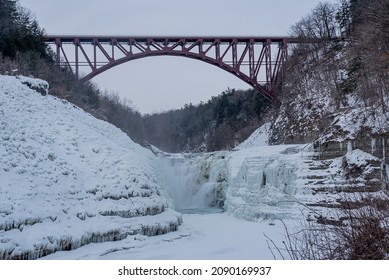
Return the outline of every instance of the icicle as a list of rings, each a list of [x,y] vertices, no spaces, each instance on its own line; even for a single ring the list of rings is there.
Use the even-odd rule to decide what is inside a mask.
[[[353,148],[352,141],[350,141],[352,140],[348,141],[347,146],[347,151],[348,153],[352,152]]]
[[[373,154],[373,156],[376,150],[376,140],[377,139],[373,138],[371,140],[371,154]]]
[[[384,188],[386,188],[388,185],[389,171],[388,166],[384,163],[386,163],[386,154],[385,147],[386,149],[385,143],[386,145],[385,137],[382,137],[382,156],[381,171],[382,183]]]

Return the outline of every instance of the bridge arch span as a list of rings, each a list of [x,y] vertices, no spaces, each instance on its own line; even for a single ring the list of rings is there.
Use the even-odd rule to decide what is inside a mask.
[[[275,37],[271,38],[265,37],[201,37],[119,37],[71,36],[46,36],[46,41],[50,44],[55,44],[56,50],[56,62],[61,65],[70,69],[79,77],[80,66],[89,69],[85,76],[80,79],[86,81],[114,67],[130,61],[156,56],[169,56],[184,57],[208,63],[224,70],[234,75],[248,84],[258,91],[274,104],[280,103],[274,90],[283,65],[287,58],[287,44],[290,38]],[[63,46],[74,46],[74,52],[70,51]]]
[[[113,61],[103,66],[81,78],[82,81],[87,81],[92,79],[98,75],[112,68],[134,60],[138,60],[144,58],[155,56],[170,56],[187,58],[208,63],[209,64],[215,66],[224,70],[242,80],[251,86],[255,88],[261,92],[268,93],[265,87],[261,85],[256,85],[256,82],[249,77],[243,73],[238,71],[229,65],[225,63],[221,62],[218,63],[207,57],[203,57],[195,55],[185,55],[181,53],[173,54],[156,53],[148,54],[147,55],[143,54],[136,55],[129,57],[124,57]]]

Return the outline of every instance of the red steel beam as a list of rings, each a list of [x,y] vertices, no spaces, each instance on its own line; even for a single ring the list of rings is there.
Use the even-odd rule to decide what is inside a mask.
[[[80,66],[89,66],[90,70],[81,80],[86,81],[103,72],[113,67],[129,61],[146,57],[166,55],[186,57],[199,60],[216,66],[234,75],[247,83],[257,90],[275,105],[279,103],[275,90],[277,79],[287,56],[287,47],[289,43],[298,43],[299,39],[291,37],[251,37],[241,36],[231,37],[227,36],[215,37],[182,37],[174,36],[170,37],[158,36],[102,36],[80,35],[75,36],[69,35],[48,35],[44,38],[47,43],[56,45],[56,62],[60,63],[60,55],[66,59],[61,63],[68,67],[74,66],[78,77]],[[75,49],[75,61],[70,61],[62,44],[73,44]],[[271,47],[278,43],[278,52],[276,58],[272,57]],[[261,83],[259,75],[261,68],[265,74],[265,84]],[[113,53],[109,55],[103,45],[110,45]],[[91,53],[87,53],[87,45],[93,46]],[[100,63],[97,58],[98,53],[105,61]],[[85,62],[80,62],[79,49]],[[246,74],[243,69],[246,65],[249,69]]]

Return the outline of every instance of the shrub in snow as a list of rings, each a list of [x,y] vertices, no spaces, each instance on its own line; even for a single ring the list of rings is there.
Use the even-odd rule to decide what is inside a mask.
[[[342,209],[336,210],[335,214],[340,222],[335,224],[318,224],[313,222],[303,225],[302,229],[294,234],[287,231],[287,238],[284,244],[287,253],[284,257],[303,260],[312,259],[316,260],[321,259],[340,260],[344,259],[351,260],[378,260],[389,259],[389,198],[388,193],[383,192],[380,197],[363,194],[355,197],[355,201],[344,205]]]
[[[43,95],[44,96],[48,94],[49,86],[49,84],[45,81],[39,79],[26,77],[24,76],[17,76],[16,75],[17,79],[21,80],[22,84],[26,85],[27,86],[31,89]]]

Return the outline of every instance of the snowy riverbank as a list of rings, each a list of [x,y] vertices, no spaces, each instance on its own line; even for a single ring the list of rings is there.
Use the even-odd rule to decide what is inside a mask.
[[[121,241],[96,244],[90,244],[73,251],[65,252],[58,252],[42,259],[93,259],[118,260],[122,259],[145,260],[157,259],[168,260],[215,260],[219,259],[224,260],[241,260],[274,259],[272,252],[268,246],[270,245],[277,259],[281,258],[274,247],[265,236],[265,234],[281,247],[284,239],[284,228],[280,221],[272,221],[252,222],[232,217],[232,216],[225,213],[215,213],[211,214],[183,214],[183,223],[176,232],[171,232],[164,235],[147,238],[141,235],[133,236]],[[289,221],[289,225],[293,225],[293,221]]]

